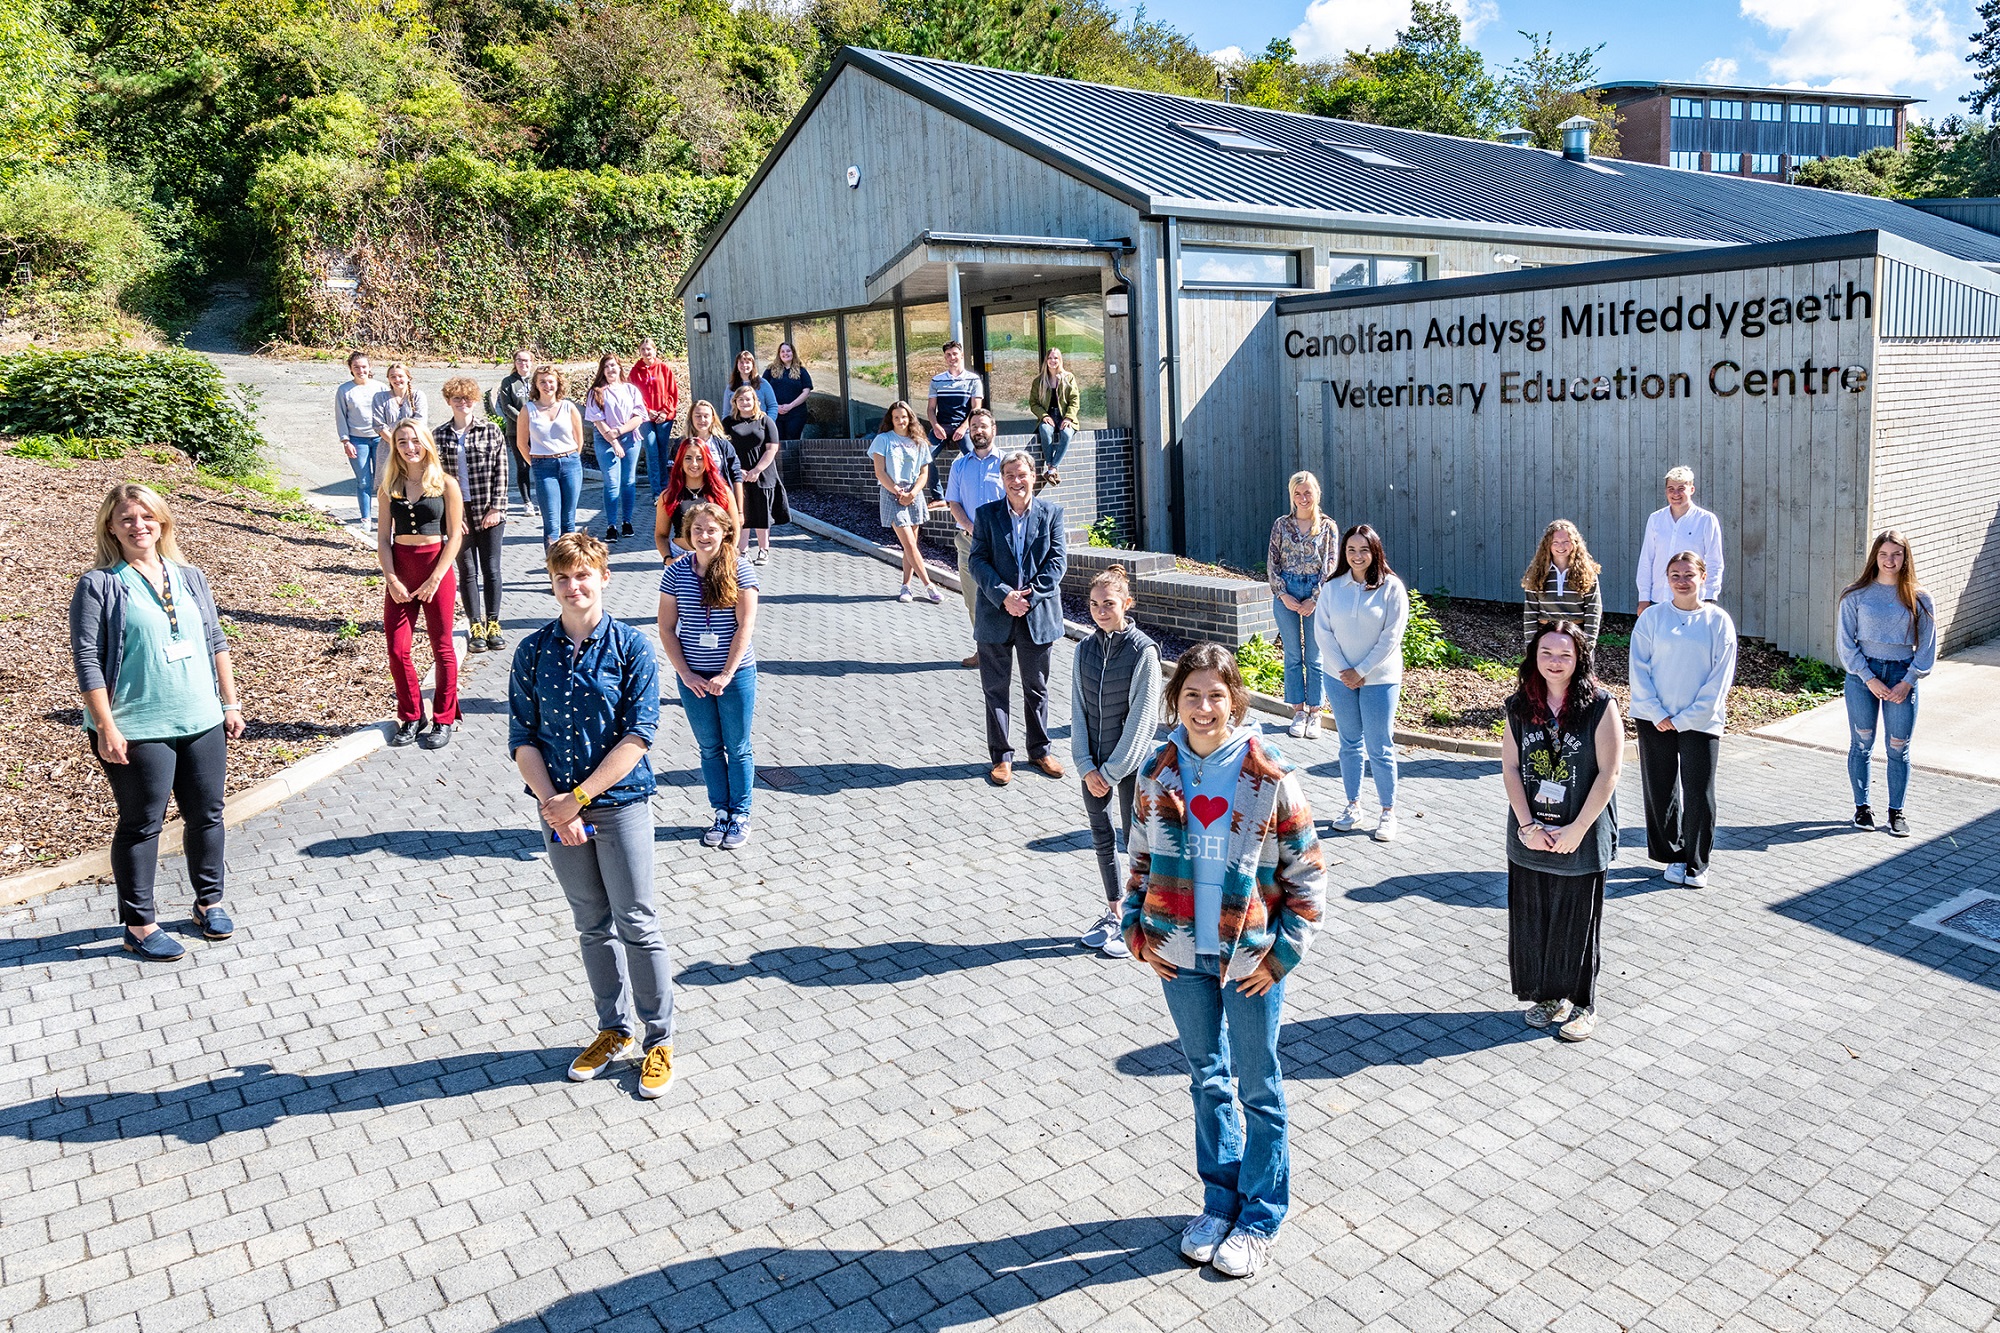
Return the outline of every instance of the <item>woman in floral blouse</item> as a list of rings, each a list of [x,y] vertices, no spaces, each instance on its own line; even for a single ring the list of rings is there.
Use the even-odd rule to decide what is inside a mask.
[[[1325,699],[1320,654],[1313,621],[1319,589],[1336,559],[1339,545],[1339,526],[1319,509],[1321,489],[1314,473],[1302,470],[1291,477],[1288,488],[1292,509],[1274,522],[1269,539],[1267,570],[1284,657],[1284,698],[1296,710],[1288,734],[1294,737],[1318,737],[1321,732],[1320,712]]]

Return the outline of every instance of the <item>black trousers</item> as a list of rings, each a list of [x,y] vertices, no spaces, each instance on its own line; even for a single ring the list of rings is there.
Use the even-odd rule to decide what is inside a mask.
[[[532,504],[533,494],[529,460],[521,455],[518,449],[511,447],[514,436],[510,429],[507,436],[510,445],[509,452],[513,459],[514,482],[523,504]]]
[[[1600,941],[1605,879],[1604,874],[1559,875],[1508,863],[1509,958],[1511,983],[1518,1000],[1537,1002],[1567,999],[1581,1009],[1594,1005],[1594,987],[1600,964]]]
[[[1649,855],[1656,862],[1685,864],[1689,873],[1703,872],[1711,859],[1716,819],[1715,774],[1719,756],[1720,736],[1690,731],[1659,731],[1650,721],[1636,721]]]
[[[1128,835],[1136,789],[1136,774],[1124,777],[1102,798],[1092,795],[1087,785],[1082,789],[1094,847],[1107,900],[1115,904],[1123,898],[1123,886],[1118,859],[1120,835]],[[1115,832],[1110,819],[1110,804],[1115,794],[1119,804],[1119,821]],[[1084,725],[1081,719],[1072,719],[1072,726]]]
[[[505,519],[489,527],[469,526],[456,559],[458,589],[466,615],[475,628],[486,621],[497,621],[500,617],[501,576],[500,562],[505,526]],[[482,593],[485,610],[481,610]]]
[[[98,756],[119,811],[110,850],[120,921],[129,928],[153,923],[158,844],[169,795],[177,802],[184,825],[184,850],[197,905],[205,909],[222,901],[224,884],[224,824],[226,745],[223,727],[219,724],[204,733],[175,739],[128,742],[128,764],[110,764]],[[95,754],[95,732],[90,735]]]
[[[992,763],[1011,762],[1014,756],[1009,736],[1009,712],[1013,663],[1018,658],[1020,666],[1028,756],[1031,762],[1050,752],[1047,716],[1047,689],[1053,644],[1033,644],[1024,617],[1013,617],[1008,640],[1000,643],[977,643],[978,663],[985,700],[987,740]]]

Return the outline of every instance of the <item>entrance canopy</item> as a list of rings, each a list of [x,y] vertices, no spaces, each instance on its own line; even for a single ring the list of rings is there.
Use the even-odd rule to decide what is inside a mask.
[[[865,291],[868,304],[946,300],[956,311],[966,286],[982,294],[1026,295],[1043,291],[1101,287],[1103,270],[1116,271],[1114,257],[1133,252],[1131,241],[947,233],[926,230],[866,279]]]

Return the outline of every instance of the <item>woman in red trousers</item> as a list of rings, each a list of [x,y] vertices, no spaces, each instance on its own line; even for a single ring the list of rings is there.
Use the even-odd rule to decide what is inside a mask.
[[[388,744],[404,747],[414,740],[425,750],[447,746],[459,714],[456,653],[452,633],[456,589],[454,563],[464,535],[463,500],[456,480],[445,474],[430,434],[414,421],[396,425],[378,493],[378,556],[385,580],[384,625],[397,700],[398,727]],[[419,677],[413,659],[414,626],[421,613],[435,664],[436,681],[430,727],[425,729]]]

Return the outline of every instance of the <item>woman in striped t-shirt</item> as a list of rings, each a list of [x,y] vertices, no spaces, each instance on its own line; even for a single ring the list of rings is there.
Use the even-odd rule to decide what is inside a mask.
[[[700,750],[702,773],[715,820],[702,837],[703,845],[733,850],[745,843],[750,824],[754,764],[750,736],[757,681],[752,636],[758,597],[755,566],[736,557],[737,524],[731,512],[717,504],[697,503],[686,514],[685,536],[690,551],[668,565],[661,578],[658,623],[660,641],[677,675],[682,706]]]
[[[1524,590],[1523,645],[1532,643],[1541,625],[1567,621],[1576,624],[1593,646],[1598,637],[1602,614],[1602,592],[1599,578],[1600,566],[1591,558],[1579,529],[1568,519],[1556,519],[1547,526],[1520,584]]]

